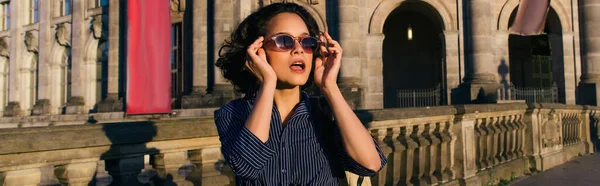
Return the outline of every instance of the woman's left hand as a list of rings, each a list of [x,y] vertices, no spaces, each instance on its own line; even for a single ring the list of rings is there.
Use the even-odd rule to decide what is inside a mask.
[[[322,55],[322,58],[317,58],[315,62],[315,66],[314,79],[315,83],[322,91],[330,88],[337,87],[337,78],[341,65],[342,51],[341,45],[337,41],[333,40],[329,34],[326,31],[323,35],[319,36],[322,41],[326,39],[328,46],[325,46],[325,42],[322,43],[320,47],[320,51]]]

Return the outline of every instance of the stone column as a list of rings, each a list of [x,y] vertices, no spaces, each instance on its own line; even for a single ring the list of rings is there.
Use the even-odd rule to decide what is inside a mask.
[[[553,54],[558,53],[563,55],[553,55],[553,61],[562,61],[563,66],[557,68],[563,68],[563,72],[564,78],[558,82],[556,82],[559,87],[564,86],[564,91],[565,103],[573,105],[576,104],[576,78],[574,73],[576,68],[574,64],[576,63],[574,55],[575,50],[574,45],[574,36],[573,32],[563,32],[562,35],[552,34],[549,35],[549,41],[553,44],[551,48],[556,49],[562,49],[562,51],[553,52]],[[564,44],[561,47],[556,45],[561,42]]]
[[[343,64],[340,70],[339,87],[346,100],[351,107],[352,108],[362,108],[361,101],[362,103],[362,95],[363,89],[361,75],[362,68],[357,68],[362,66],[361,62],[362,60],[361,53],[364,45],[361,44],[361,30],[359,22],[359,15],[360,6],[359,1],[353,0],[339,0],[339,42],[344,51],[342,58]]]
[[[119,96],[119,87],[122,80],[119,79],[120,70],[125,70],[123,69],[119,69],[120,65],[121,58],[123,58],[121,50],[125,47],[121,48],[121,27],[125,24],[121,24],[126,20],[126,14],[121,14],[120,0],[109,0],[108,7],[109,11],[108,32],[108,40],[109,44],[108,59],[108,89],[106,98],[98,105],[98,112],[116,112],[123,111],[123,100]]]
[[[208,83],[207,74],[208,70],[207,55],[208,46],[207,45],[208,41],[207,24],[207,0],[195,0],[192,2],[193,6],[193,34],[193,85],[191,95],[187,95],[182,98],[182,109],[191,108],[196,108],[204,106],[203,97],[206,93]]]
[[[21,97],[20,95],[23,88],[19,86],[19,69],[20,71],[19,65],[21,64],[23,52],[25,51],[24,46],[24,35],[21,34],[23,18],[25,17],[20,10],[21,6],[24,1],[14,1],[10,3],[11,20],[10,31],[10,51],[9,68],[11,73],[9,73],[9,101],[8,105],[4,108],[4,116],[18,116],[22,115],[21,109],[19,101]]]
[[[445,73],[446,77],[445,78],[447,86],[446,89],[446,97],[450,106],[452,103],[452,95],[453,91],[460,85],[461,81],[460,65],[459,52],[459,31],[444,31],[445,45],[445,54],[446,66]]]
[[[86,50],[86,41],[90,34],[90,27],[89,22],[85,18],[85,13],[86,7],[84,1],[72,1],[72,36],[71,59],[72,66],[71,69],[71,94],[67,101],[67,108],[66,110],[67,114],[74,114],[87,112],[85,108],[85,103],[83,95],[84,71],[84,66]],[[91,83],[86,81],[85,83]]]
[[[37,94],[38,96],[33,107],[32,115],[43,115],[50,114],[51,110],[50,100],[48,94],[49,86],[48,88],[49,74],[49,64],[52,59],[52,49],[55,36],[54,34],[56,27],[52,25],[51,18],[53,17],[52,12],[52,8],[51,2],[45,1],[38,1],[39,13],[39,37],[38,44],[39,42],[38,53],[38,81]]]
[[[464,102],[470,102],[487,103],[497,101],[497,90],[499,87],[496,77],[496,73],[498,66],[493,60],[494,58],[492,45],[493,41],[492,32],[492,13],[491,2],[488,0],[469,0],[465,5],[466,10],[465,21],[465,38],[466,60],[468,64],[465,80],[464,92],[466,100],[461,100]]]
[[[363,104],[364,104],[363,109],[379,109],[383,108],[383,68],[382,51],[384,36],[384,34],[380,33],[374,34],[368,34],[367,39],[366,47],[367,53],[367,64],[365,64],[366,67],[365,74],[363,74],[363,82],[365,86],[365,94]]]
[[[580,6],[582,12],[580,20],[583,24],[581,24],[582,46],[583,46],[582,53],[582,61],[584,65],[582,69],[582,74],[580,86],[580,95],[578,96],[580,104],[600,105],[600,32],[597,31],[600,29],[600,17],[597,12],[600,12],[600,2],[595,0],[580,0]]]
[[[41,181],[41,173],[40,168],[32,168],[34,169],[30,169],[13,171],[4,172],[0,173],[0,185],[7,186],[37,186]]]
[[[210,104],[213,106],[217,106],[226,103],[231,100],[235,97],[232,85],[226,81],[223,76],[220,69],[214,66],[214,65],[219,57],[219,50],[222,45],[224,40],[228,38],[230,34],[237,25],[234,25],[234,0],[214,0],[214,7],[208,7],[213,8],[214,16],[213,14],[214,22],[214,31],[213,35],[214,41],[214,45],[213,51],[208,51],[214,53],[214,61],[213,65],[207,68],[214,68],[214,84],[212,92],[212,96],[214,96]]]
[[[94,176],[95,175],[97,163],[95,162],[80,163],[76,163],[56,166],[54,169],[54,173],[61,184],[71,186],[87,186]]]

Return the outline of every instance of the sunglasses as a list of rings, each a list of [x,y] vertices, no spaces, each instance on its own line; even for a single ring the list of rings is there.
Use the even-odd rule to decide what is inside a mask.
[[[317,50],[319,46],[322,41],[315,37],[309,36],[307,36],[295,37],[288,34],[280,34],[272,36],[265,41],[265,43],[273,40],[275,44],[277,49],[281,51],[288,51],[294,49],[296,44],[296,41],[298,41],[303,49],[306,53],[312,53],[312,52]]]

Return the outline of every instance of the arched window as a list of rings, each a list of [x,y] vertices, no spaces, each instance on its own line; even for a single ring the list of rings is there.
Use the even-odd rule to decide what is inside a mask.
[[[63,16],[71,14],[71,0],[59,0],[59,16]]]
[[[105,97],[107,93],[108,83],[108,41],[99,44],[97,49],[96,78],[96,103],[98,103]]]
[[[1,16],[2,22],[0,26],[1,30],[6,30],[10,29],[10,2],[2,2],[4,3],[0,3],[1,9]]]
[[[61,94],[61,99],[60,103],[64,106],[66,106],[67,101],[71,95],[71,48],[67,47],[65,51],[62,56],[60,67],[61,67],[60,73],[61,86],[60,90]]]
[[[37,23],[39,20],[39,11],[38,0],[30,0],[29,3],[29,23]]]
[[[0,110],[4,110],[2,109],[8,104],[9,86],[9,62],[8,58],[4,57],[0,57]]]
[[[38,60],[38,55],[39,54],[35,53],[32,61],[31,62],[29,77],[30,79],[30,83],[28,88],[29,90],[29,108],[33,109],[33,106],[38,98],[38,91],[37,91],[39,84],[38,82],[39,78],[38,71],[39,67]]]

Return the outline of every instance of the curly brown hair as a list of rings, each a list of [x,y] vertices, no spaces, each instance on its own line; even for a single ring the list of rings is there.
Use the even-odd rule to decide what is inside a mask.
[[[231,35],[224,43],[219,50],[219,57],[215,65],[220,68],[224,77],[233,84],[236,91],[242,93],[246,93],[253,86],[257,86],[259,81],[250,71],[244,70],[245,64],[247,47],[253,43],[259,36],[265,36],[268,23],[272,18],[281,13],[293,13],[298,15],[305,23],[311,36],[317,37],[320,32],[317,23],[310,13],[303,7],[294,3],[275,3],[264,7],[251,14],[241,22]],[[305,89],[313,85],[313,78],[314,62],[317,57],[320,57],[320,52],[314,52],[312,61],[313,65],[308,81],[300,88]]]

